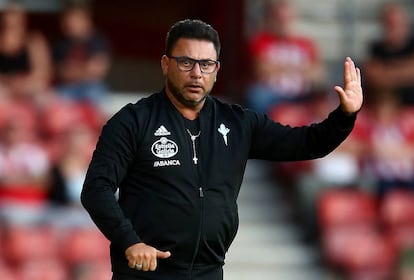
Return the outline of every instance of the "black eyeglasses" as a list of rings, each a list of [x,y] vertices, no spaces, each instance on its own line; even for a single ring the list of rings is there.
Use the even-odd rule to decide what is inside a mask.
[[[177,64],[177,68],[181,71],[187,72],[193,70],[194,66],[198,63],[200,68],[201,73],[210,74],[216,71],[220,62],[215,60],[209,59],[204,59],[200,60],[194,59],[184,56],[177,57],[175,56],[168,56],[169,58],[174,59],[176,60]]]

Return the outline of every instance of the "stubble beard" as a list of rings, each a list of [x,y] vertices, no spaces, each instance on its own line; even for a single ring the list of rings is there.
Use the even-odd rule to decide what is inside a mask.
[[[171,80],[167,78],[167,86],[169,90],[173,96],[179,103],[188,108],[195,108],[202,103],[203,103],[206,98],[210,93],[210,91],[206,92],[206,93],[201,99],[197,100],[190,100],[186,99],[184,95],[180,90]]]

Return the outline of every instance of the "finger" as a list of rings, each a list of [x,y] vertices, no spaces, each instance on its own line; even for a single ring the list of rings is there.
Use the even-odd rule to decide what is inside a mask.
[[[138,264],[142,265],[141,266],[141,268],[137,270],[143,270],[144,268],[144,263],[145,261],[141,259],[140,259],[136,261],[133,268],[136,269],[137,269],[135,265]]]
[[[361,80],[362,82],[361,77],[361,72],[360,68],[357,67],[356,69],[357,77],[357,81],[360,86],[362,84]]]
[[[351,67],[349,59],[347,58],[344,64],[344,82],[346,88],[346,85],[352,81]]]
[[[164,259],[169,258],[171,255],[172,254],[168,251],[165,252],[157,250],[156,255],[157,258]]]
[[[149,271],[150,263],[149,261],[145,261],[143,264],[142,269],[140,270],[145,271]]]
[[[152,258],[150,262],[149,269],[151,271],[155,271],[157,267],[157,258]]]
[[[350,67],[352,81],[357,81],[357,74],[356,67],[354,61],[350,58],[349,57]]]
[[[133,269],[135,268],[135,264],[138,263],[134,260],[136,259],[131,258],[127,258],[128,262],[128,266]]]
[[[135,268],[135,263],[137,262],[130,260],[128,262],[128,266],[133,269]]]
[[[344,72],[347,72],[345,77],[344,79],[345,83],[356,82],[358,82],[358,76],[359,76],[357,68],[355,65],[355,64],[351,58],[349,57],[348,56],[345,63],[345,65],[346,63]]]
[[[150,257],[152,256],[145,256],[145,257],[142,263],[142,271],[148,271],[150,267],[150,263],[152,258]]]
[[[339,86],[335,86],[334,90],[335,88],[335,90],[338,94],[340,98],[346,95],[346,94],[343,88]]]
[[[346,93],[341,86],[336,86],[335,89],[338,95],[340,101],[341,109],[345,112],[347,112],[346,106],[347,108],[346,101]]]

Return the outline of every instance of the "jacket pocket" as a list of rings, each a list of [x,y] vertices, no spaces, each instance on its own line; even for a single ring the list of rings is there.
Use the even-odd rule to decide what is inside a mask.
[[[209,192],[206,198],[205,202],[203,236],[207,246],[216,256],[223,258],[229,248],[235,237],[238,229],[239,221],[237,205],[235,200],[227,200],[219,193]]]

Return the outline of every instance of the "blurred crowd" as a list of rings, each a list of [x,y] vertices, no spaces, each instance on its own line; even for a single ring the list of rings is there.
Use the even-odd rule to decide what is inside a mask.
[[[102,125],[107,118],[104,108],[109,89],[105,81],[110,65],[111,58],[108,40],[95,27],[90,9],[85,5],[68,5],[59,17],[60,33],[56,41],[49,41],[41,30],[31,30],[28,20],[28,14],[24,7],[17,4],[9,4],[1,11],[0,20],[0,279],[14,280],[109,279],[111,274],[108,258],[108,241],[97,231],[80,205],[79,197],[88,165]]]
[[[29,29],[27,11],[21,6],[12,3],[2,10],[0,20],[0,279],[19,280],[91,280],[110,279],[107,241],[97,230],[80,205],[79,196],[88,165],[102,125],[108,117],[104,109],[110,90],[105,80],[111,65],[110,43],[94,24],[90,9],[86,6],[68,6],[60,16],[60,37],[51,43],[41,31]],[[290,194],[300,220],[310,238],[321,246],[327,265],[346,279],[414,279],[414,145],[414,31],[409,13],[397,1],[383,5],[379,19],[383,36],[367,46],[368,54],[359,64],[362,69],[365,100],[355,128],[349,138],[334,152],[325,158],[313,161],[274,164],[275,178]],[[291,0],[270,1],[264,7],[262,27],[248,38],[249,58],[253,72],[244,96],[245,105],[268,115],[276,121],[293,126],[305,125],[322,120],[339,103],[327,80],[327,71],[316,43],[311,38],[296,34],[293,27],[297,18]]]
[[[347,140],[335,151],[325,158],[313,161],[290,163],[276,163],[274,167],[276,178],[292,195],[292,201],[310,239],[321,243],[328,264],[333,264],[332,243],[327,241],[335,240],[334,245],[340,244],[344,258],[331,267],[349,279],[414,279],[414,265],[412,255],[407,265],[406,250],[413,254],[414,244],[414,206],[404,208],[404,199],[411,198],[409,205],[414,205],[414,35],[410,15],[403,5],[394,1],[383,4],[378,20],[381,28],[381,37],[367,45],[367,56],[358,63],[362,71],[365,100],[363,108],[359,113],[355,129]],[[313,39],[296,33],[294,28],[296,12],[291,0],[267,1],[264,7],[263,28],[252,35],[249,42],[249,48],[253,71],[253,77],[247,90],[245,99],[247,106],[267,114],[276,121],[293,126],[305,125],[322,120],[339,103],[334,93],[326,84],[326,69]],[[346,219],[346,224],[352,224],[355,233],[364,237],[366,251],[361,250],[348,226],[342,230],[342,223],[336,223],[335,230],[328,226],[333,221],[327,222],[323,218],[327,213],[336,213],[338,219]],[[405,221],[403,228],[390,228],[384,217],[389,212]],[[391,208],[387,207],[389,199],[402,196],[402,201],[394,200]],[[389,257],[388,262],[377,260],[379,256]],[[368,207],[370,211],[369,222],[364,215]],[[341,203],[349,206],[341,209]],[[324,200],[329,200],[328,207]]]

